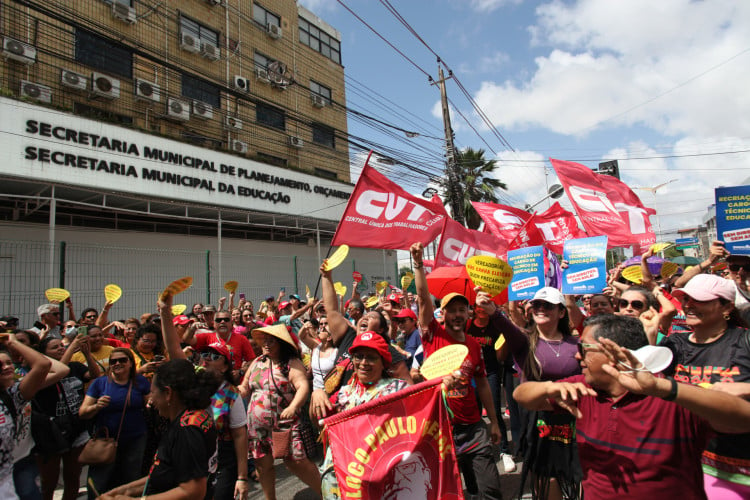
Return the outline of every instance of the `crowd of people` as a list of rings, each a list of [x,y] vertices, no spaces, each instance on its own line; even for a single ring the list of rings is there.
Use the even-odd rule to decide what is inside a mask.
[[[50,500],[62,479],[64,500],[78,498],[82,467],[87,466],[88,498],[245,499],[259,487],[266,499],[276,498],[276,466],[286,467],[320,498],[340,498],[332,453],[318,441],[321,419],[421,382],[420,365],[442,347],[461,344],[469,351],[459,370],[443,378],[445,400],[451,415],[451,433],[465,491],[476,498],[501,499],[502,470],[512,472],[522,462],[522,482],[535,499],[644,498],[750,499],[750,304],[750,256],[729,255],[720,242],[713,243],[709,257],[697,266],[662,276],[649,270],[650,251],[642,255],[640,284],[627,282],[619,265],[610,271],[607,287],[598,294],[571,297],[550,286],[539,289],[532,300],[499,304],[479,288],[470,297],[454,292],[438,298],[430,295],[419,242],[410,248],[416,293],[391,289],[371,297],[360,297],[355,282],[350,297],[339,297],[325,261],[320,268],[322,298],[280,292],[264,298],[258,307],[232,292],[216,306],[196,304],[185,314],[173,314],[173,296],[161,295],[153,310],[137,318],[109,320],[117,305],[109,302],[99,311],[89,306],[77,317],[71,300],[39,305],[36,325],[22,325],[10,314],[0,319],[0,499]],[[651,345],[670,350],[671,363],[653,374],[643,354]],[[90,446],[109,437],[117,446],[110,458],[90,457]]]

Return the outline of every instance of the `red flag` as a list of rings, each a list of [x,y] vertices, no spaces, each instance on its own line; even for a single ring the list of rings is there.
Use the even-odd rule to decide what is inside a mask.
[[[325,419],[327,437],[332,453],[341,499],[421,498],[432,499],[464,499],[454,450],[450,420],[442,397],[441,380],[437,379],[412,386]]]
[[[542,213],[537,213],[531,216],[531,221],[540,232],[544,240],[544,246],[556,253],[562,256],[563,250],[564,242],[570,239],[583,238],[588,236],[580,229],[574,214],[566,210],[560,206],[559,202],[555,202],[549,209]]]
[[[433,240],[441,233],[445,210],[442,203],[437,204],[411,195],[371,167],[368,159],[350,198],[331,245],[335,246],[346,244],[355,247],[390,249],[408,249],[411,244],[418,241],[426,245]]]
[[[499,204],[471,202],[475,209],[485,223],[485,230],[493,234],[502,240],[510,242],[510,249],[522,248],[530,246],[543,245],[544,239],[536,226],[527,224],[531,218],[531,214],[523,210],[513,207]]]
[[[588,235],[593,236],[604,235],[608,236],[608,246],[650,245],[656,241],[648,216],[656,213],[653,209],[645,207],[639,199],[626,184],[611,176],[597,174],[588,168],[577,163],[550,159],[552,164]]]
[[[505,260],[508,247],[508,243],[491,234],[469,229],[448,217],[445,222],[435,261],[435,267],[452,266],[464,266],[467,259],[475,255],[491,255]]]

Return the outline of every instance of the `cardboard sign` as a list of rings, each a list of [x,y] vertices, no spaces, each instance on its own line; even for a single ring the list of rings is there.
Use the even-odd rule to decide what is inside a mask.
[[[593,237],[568,240],[564,243],[563,259],[568,263],[568,267],[562,271],[562,293],[576,295],[594,293],[599,293],[607,286],[606,253],[608,240],[606,236]]]
[[[414,276],[410,273],[406,273],[401,279],[401,286],[402,290],[406,290],[412,282],[414,278]]]
[[[640,265],[633,265],[626,268],[622,271],[622,276],[629,281],[635,284],[640,284],[642,281],[642,273]]]
[[[535,246],[508,251],[508,262],[513,270],[513,278],[508,288],[508,300],[513,301],[533,298],[535,292],[545,286],[543,250],[543,246]]]
[[[229,281],[224,284],[224,289],[229,292],[232,293],[236,291],[238,287],[238,282],[236,281]]]
[[[668,279],[674,275],[680,267],[676,263],[672,262],[663,262],[660,272],[661,278]]]
[[[173,315],[180,315],[184,313],[187,308],[187,305],[183,304],[177,304],[172,306],[171,311]]]
[[[388,289],[389,283],[386,281],[382,281],[377,283],[376,284],[375,286],[376,292],[379,296],[383,291]]]
[[[352,273],[353,281],[354,283],[358,283],[362,281],[362,274],[359,272],[355,271]]]
[[[427,358],[420,369],[421,374],[428,380],[445,376],[450,374],[460,368],[468,353],[468,347],[462,344],[454,344],[439,349]]]
[[[348,254],[349,250],[349,245],[341,245],[325,262],[323,267],[325,271],[329,271],[335,268],[343,262],[346,258]]]
[[[334,288],[337,295],[342,296],[342,297],[346,295],[347,287],[345,286],[340,282],[336,282],[335,284],[334,282]]]
[[[718,239],[724,242],[724,246],[731,254],[750,255],[750,185],[721,188],[715,188],[716,210],[716,227]]]
[[[484,255],[475,255],[466,261],[466,270],[474,285],[480,287],[492,297],[499,294],[507,288],[513,276],[513,270],[507,263],[496,257]]]
[[[64,301],[70,297],[70,292],[64,289],[60,288],[50,288],[45,291],[45,296],[49,302],[60,303]]]
[[[184,291],[192,285],[193,279],[192,277],[184,277],[174,281],[168,285],[160,295],[160,299],[163,300],[168,296],[173,296],[178,294]]]
[[[665,242],[663,243],[657,243],[653,244],[650,248],[654,254],[661,252],[672,246],[672,243]]]
[[[104,293],[106,300],[110,303],[114,303],[119,300],[122,295],[122,289],[118,285],[114,284],[107,284],[104,289]]]
[[[379,300],[377,296],[371,296],[365,303],[365,305],[368,309],[374,307],[378,304]]]

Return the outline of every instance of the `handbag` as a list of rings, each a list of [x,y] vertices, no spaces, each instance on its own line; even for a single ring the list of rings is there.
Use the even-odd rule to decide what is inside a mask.
[[[272,430],[272,455],[274,459],[285,458],[291,453],[291,444],[292,434],[291,421],[286,421],[283,423],[280,420]],[[273,368],[272,363],[269,358],[270,369],[269,370],[271,380],[280,397],[280,401],[286,399],[276,383],[273,374]],[[277,419],[280,414],[279,408],[277,402]],[[282,424],[285,428],[281,428]]]
[[[119,440],[127,408],[129,404],[133,384],[131,380],[129,387],[119,425],[116,439],[111,438],[107,428],[103,427],[105,433],[104,437],[99,437],[99,431],[103,428],[99,428],[89,440],[82,449],[78,459],[79,463],[83,465],[102,465],[115,463],[117,449],[117,444]]]
[[[43,455],[59,455],[70,450],[77,435],[77,421],[67,404],[67,399],[63,397],[59,384],[56,384],[58,395],[58,400],[65,402],[65,414],[58,416],[50,416],[42,411],[37,399],[32,399],[31,431],[35,444],[34,452]]]

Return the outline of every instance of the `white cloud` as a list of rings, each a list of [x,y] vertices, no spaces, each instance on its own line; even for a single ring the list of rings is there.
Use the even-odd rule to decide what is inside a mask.
[[[337,0],[298,0],[298,3],[302,5],[309,10],[314,13],[318,13],[333,10],[337,4]]]
[[[510,4],[518,4],[522,2],[522,0],[471,0],[471,7],[477,11],[487,13],[495,10],[503,6]]]

